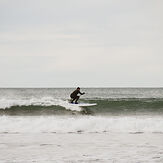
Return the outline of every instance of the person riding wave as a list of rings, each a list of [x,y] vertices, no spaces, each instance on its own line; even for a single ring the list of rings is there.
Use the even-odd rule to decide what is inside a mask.
[[[75,99],[75,104],[78,104],[77,100],[78,101],[79,100],[80,96],[78,96],[78,94],[83,95],[85,94],[85,92],[81,93],[80,90],[80,88],[78,86],[77,89],[70,94],[71,100],[71,102],[72,104]]]

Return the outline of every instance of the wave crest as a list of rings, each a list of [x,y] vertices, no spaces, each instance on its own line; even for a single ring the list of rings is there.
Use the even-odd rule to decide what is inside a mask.
[[[55,99],[50,97],[43,97],[45,98],[36,99],[38,98],[24,99],[0,99],[0,109],[5,109],[10,108],[14,106],[47,106],[45,107],[50,106],[59,106],[63,107],[68,110],[76,111],[80,111],[82,110],[81,107],[74,105],[69,105],[69,102],[66,100],[59,99]]]

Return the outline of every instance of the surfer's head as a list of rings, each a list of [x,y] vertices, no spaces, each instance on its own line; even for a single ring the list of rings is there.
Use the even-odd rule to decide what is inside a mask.
[[[80,90],[80,87],[77,87],[78,90]]]

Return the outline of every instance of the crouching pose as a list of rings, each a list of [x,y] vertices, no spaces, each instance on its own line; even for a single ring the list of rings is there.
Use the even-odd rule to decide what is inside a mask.
[[[72,104],[75,99],[75,104],[78,104],[77,100],[78,101],[79,100],[80,96],[77,95],[79,94],[84,95],[85,93],[84,92],[82,93],[80,92],[80,88],[78,87],[77,89],[70,94],[71,100],[71,102]]]

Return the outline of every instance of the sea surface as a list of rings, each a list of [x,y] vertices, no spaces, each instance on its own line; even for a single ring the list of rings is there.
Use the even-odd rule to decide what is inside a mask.
[[[71,88],[60,88],[38,89],[20,89],[0,89],[0,132],[60,132],[64,133],[69,132],[163,132],[163,88],[84,88],[80,90],[87,93],[80,97],[79,103],[96,103],[96,106],[83,107],[83,108],[73,105],[69,105],[68,101],[70,93],[75,89]]]
[[[96,106],[82,107],[69,104],[70,94],[75,88],[13,88],[15,89],[8,88],[0,89],[0,90],[0,135],[1,139],[0,144],[0,149],[7,153],[10,152],[10,155],[3,154],[4,157],[0,156],[0,161],[5,162],[13,162],[9,159],[15,159],[15,162],[52,162],[55,160],[57,162],[136,162],[159,162],[163,162],[163,142],[156,142],[163,137],[163,88],[81,88],[81,92],[87,93],[79,98],[79,103],[96,103]],[[64,142],[68,144],[68,142],[73,146],[73,143],[76,143],[76,147],[79,151],[81,150],[80,145],[85,142],[85,146],[82,148],[89,148],[90,146],[89,142],[92,135],[98,139],[94,141],[94,147],[101,150],[104,155],[98,154],[96,156],[93,160],[91,155],[90,158],[88,153],[94,152],[91,149],[77,159],[74,155],[72,158],[72,153],[66,151],[67,154],[70,153],[66,158],[61,158],[66,153],[58,153],[59,155],[44,158],[33,156],[33,160],[29,161],[24,155],[20,160],[17,153],[12,155],[12,151],[7,150],[7,147],[15,148],[14,151],[22,144],[13,145],[14,140],[19,139],[23,140],[27,138],[24,146],[27,147],[34,152],[36,147],[27,144],[34,141],[34,138],[26,137],[28,135],[40,137],[40,143],[40,145],[42,140],[41,138],[45,133],[47,136],[44,140],[52,139],[50,135],[56,136],[58,140],[57,135],[63,135],[58,137],[64,137],[62,142],[59,146]],[[149,145],[148,152],[144,157],[140,157],[138,153],[134,155],[134,159],[128,155],[115,157],[117,152],[125,149],[121,148],[131,135],[134,135],[135,140],[135,135],[142,136],[145,140],[147,135],[154,137],[152,142],[145,142]],[[107,144],[107,135],[111,144],[113,145],[119,145],[112,155],[107,155],[110,151],[104,146],[99,147],[100,144],[103,145]],[[135,146],[132,150],[139,151],[143,139],[141,143],[138,141],[139,146]],[[155,148],[155,154],[149,161],[148,158]],[[76,138],[79,137],[85,137],[85,141],[80,141]],[[134,140],[130,142],[126,142],[126,146],[133,144]],[[117,144],[117,140],[111,140],[113,139],[111,135],[119,140],[119,144]],[[76,135],[75,139],[71,140],[71,135]],[[155,142],[159,143],[159,147],[156,145],[154,149]],[[146,152],[146,149],[142,147],[142,152]],[[49,156],[49,149],[46,156]],[[5,136],[4,143],[2,140]],[[125,135],[126,139],[121,135]],[[65,140],[69,137],[69,141]],[[55,150],[51,146],[51,150]],[[43,143],[46,147],[46,142]],[[97,136],[101,135],[99,139]],[[154,139],[158,136],[157,140]],[[82,158],[87,156],[87,158]]]

